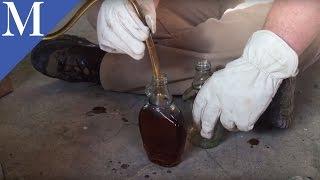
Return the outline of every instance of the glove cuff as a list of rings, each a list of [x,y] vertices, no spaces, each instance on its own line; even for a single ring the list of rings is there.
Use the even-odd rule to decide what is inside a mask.
[[[298,74],[298,56],[296,52],[282,39],[274,33],[270,31],[266,30],[261,30],[256,32],[255,32],[249,40],[244,51],[243,55],[243,59],[256,66],[261,70],[269,74],[275,78],[283,79],[295,76]]]

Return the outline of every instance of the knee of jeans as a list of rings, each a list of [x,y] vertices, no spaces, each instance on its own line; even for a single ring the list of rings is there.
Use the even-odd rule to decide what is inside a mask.
[[[113,54],[107,53],[101,62],[100,71],[100,76],[101,84],[105,90],[109,90],[123,92],[132,92],[136,93],[144,90],[147,83],[151,81],[150,77],[152,77],[150,65],[146,58],[139,61],[134,60],[127,55],[119,54]]]
[[[320,60],[320,33],[318,33],[318,35],[309,47],[301,54],[299,58],[300,60],[299,68],[301,72],[306,70],[307,69],[312,65],[318,61]]]

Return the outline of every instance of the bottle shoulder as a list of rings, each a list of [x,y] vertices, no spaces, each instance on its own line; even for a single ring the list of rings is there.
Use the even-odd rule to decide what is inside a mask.
[[[195,89],[192,87],[189,88],[183,93],[182,98],[184,101],[191,100],[193,100],[196,96],[199,91],[200,90]]]
[[[180,109],[173,103],[169,106],[158,106],[148,103],[142,107],[142,108],[140,112],[140,118],[143,116],[147,116],[151,118],[151,117],[157,119],[161,119],[163,118],[169,120],[169,121],[173,121],[178,124],[181,125],[183,124],[184,120],[184,118]],[[161,116],[162,118],[160,118]]]

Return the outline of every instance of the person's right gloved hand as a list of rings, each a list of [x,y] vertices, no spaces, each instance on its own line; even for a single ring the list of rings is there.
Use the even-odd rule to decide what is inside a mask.
[[[210,139],[212,137],[214,128],[219,119],[221,123],[226,129],[232,131],[236,130],[245,131],[252,130],[255,124],[261,115],[268,107],[283,80],[287,78],[296,76],[298,72],[298,55],[285,41],[273,32],[266,30],[262,30],[254,33],[248,42],[241,57],[227,64],[225,69],[215,72],[206,82],[199,92],[194,102],[193,109],[193,115],[195,123],[201,127],[201,135],[206,138]]]
[[[143,58],[145,50],[145,46],[144,42],[149,36],[150,31],[149,28],[150,28],[153,34],[156,30],[156,16],[155,5],[154,0],[137,0],[138,4],[139,4],[145,19],[149,27],[146,26],[144,24],[140,19],[136,13],[131,3],[127,0],[105,0],[102,4],[98,15],[97,26],[97,32],[99,44],[100,48],[105,51],[111,53],[117,53],[126,54],[130,55],[133,59],[139,60]]]

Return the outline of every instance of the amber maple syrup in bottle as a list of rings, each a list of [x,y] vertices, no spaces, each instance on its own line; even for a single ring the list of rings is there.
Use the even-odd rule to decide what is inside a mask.
[[[140,112],[139,117],[139,126],[144,148],[150,161],[157,164],[161,166],[170,167],[178,165],[181,161],[181,157],[184,150],[187,132],[184,126],[184,119],[182,114],[178,107],[174,103],[171,95],[168,90],[167,83],[167,79],[165,75],[160,75],[160,78],[153,78],[151,85],[150,84],[146,91],[149,99],[148,103],[144,105]]]

